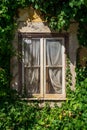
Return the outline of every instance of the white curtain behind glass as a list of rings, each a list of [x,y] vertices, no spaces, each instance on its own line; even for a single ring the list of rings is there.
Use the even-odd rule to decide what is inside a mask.
[[[39,85],[40,81],[39,83],[40,79],[40,73],[39,75],[40,69],[39,67],[40,63],[40,40],[38,39],[30,39],[30,40],[26,38],[25,40],[24,38],[24,62],[25,66],[24,73],[24,81],[27,95],[28,94],[39,93],[40,91]]]
[[[54,93],[63,93],[62,92],[62,68],[60,67],[57,68],[58,65],[62,66],[62,46],[61,41],[55,40],[57,39],[54,39],[50,40],[52,39],[46,41],[46,47],[47,49],[46,50],[47,64],[49,67],[49,71],[48,69],[50,84],[50,88],[48,93],[53,93],[52,91],[54,91]]]

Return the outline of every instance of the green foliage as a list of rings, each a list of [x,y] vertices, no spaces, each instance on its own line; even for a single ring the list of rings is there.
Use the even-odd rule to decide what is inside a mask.
[[[0,83],[2,86],[5,93],[6,94],[0,95],[0,129],[5,130],[41,130],[39,129],[48,130],[54,130],[52,129],[59,130],[79,130],[81,129],[86,130],[87,128],[87,78],[86,74],[84,75],[83,75],[86,70],[86,68],[83,68],[83,70],[77,69],[77,79],[76,90],[74,91],[72,91],[69,89],[67,96],[66,102],[63,102],[62,106],[60,107],[58,107],[55,103],[55,106],[51,108],[47,103],[44,107],[40,108],[38,103],[32,102],[34,103],[27,104],[27,102],[21,101],[19,99],[16,93],[12,90],[8,88],[7,87],[7,81],[4,77],[5,75],[5,71],[2,69],[0,69],[0,76],[1,78]],[[70,65],[69,59],[67,59],[67,67],[68,65],[67,75],[71,81]],[[67,87],[69,88],[71,83],[70,81]],[[4,85],[5,87],[7,89],[4,89]]]
[[[68,96],[66,102],[63,102],[62,106],[60,107],[58,107],[55,103],[55,106],[51,108],[48,104],[41,108],[37,102],[35,103],[36,102],[28,104],[26,103],[28,102],[21,101],[17,99],[18,100],[12,100],[10,103],[9,100],[1,103],[1,100],[0,103],[0,129],[3,130],[41,130],[39,129],[48,130],[54,130],[52,129],[59,130],[79,130],[81,129],[86,130],[87,128],[87,77],[84,81],[78,82],[80,83],[76,85],[76,90],[71,92]]]
[[[13,90],[8,89],[8,90],[9,91],[5,90],[6,94],[4,95],[0,95],[0,129],[3,130],[41,130],[39,129],[48,130],[54,130],[52,129],[59,130],[79,130],[81,129],[86,130],[87,128],[87,78],[86,78],[87,76],[82,74],[85,74],[83,73],[85,70],[84,68],[83,70],[77,69],[77,82],[75,91],[71,91],[73,90],[69,89],[70,81],[69,83],[68,87],[67,85],[69,91],[67,91],[67,97],[66,102],[63,102],[61,107],[57,107],[56,103],[54,107],[50,107],[49,104],[45,104],[45,106],[43,107],[39,107],[39,102],[32,102],[29,104],[26,102],[19,100],[19,99],[16,93],[13,93]],[[1,80],[1,84],[6,87],[7,81],[4,81],[3,78],[5,76],[5,72],[2,68],[0,74]],[[71,75],[69,67],[70,63],[69,64],[69,59],[67,59],[68,66],[67,75],[71,80]],[[83,75],[83,78],[82,76]]]
[[[7,74],[5,70],[1,68],[0,69],[0,102],[1,106],[3,103],[7,101],[12,102],[12,101],[17,99],[17,95],[16,91],[12,90],[9,86],[9,83]]]
[[[67,62],[66,65],[67,63],[66,72],[66,86],[67,90],[65,91],[69,91],[71,89],[72,83],[72,76],[70,68],[70,60],[68,56],[67,58]]]
[[[0,98],[6,95],[6,92],[4,91],[6,86],[8,85],[8,83],[5,71],[4,69],[0,68]]]
[[[6,86],[8,83],[6,76],[5,70],[1,68],[0,69],[0,88]]]
[[[87,67],[78,67],[77,69],[76,67],[77,79],[77,83],[81,82],[81,81],[85,80],[85,79],[87,76]]]
[[[37,105],[30,105],[28,106],[27,104],[20,101],[21,102],[16,101],[16,102],[9,105],[7,101],[5,104],[1,104],[4,106],[2,107],[4,108],[0,109],[0,129],[5,130],[5,129],[8,130],[13,130],[11,129],[16,130],[27,130],[32,128],[32,124],[33,126],[35,122],[34,123],[35,119],[35,114],[37,110],[38,112],[38,107],[35,106]]]

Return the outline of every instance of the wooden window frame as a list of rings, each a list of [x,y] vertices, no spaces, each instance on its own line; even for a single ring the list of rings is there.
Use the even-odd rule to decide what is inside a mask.
[[[42,46],[41,47],[40,51],[40,55],[42,55],[41,59],[39,60],[43,60],[41,62],[41,67],[42,67],[41,69],[41,73],[40,71],[41,75],[41,80],[42,78],[41,83],[41,95],[39,94],[35,94],[33,95],[37,97],[33,98],[26,98],[24,99],[31,100],[38,100],[36,99],[41,100],[65,100],[66,98],[66,92],[65,83],[66,85],[65,81],[65,77],[66,65],[66,61],[65,63],[66,56],[68,53],[69,44],[67,43],[69,43],[68,40],[68,34],[66,33],[59,34],[57,33],[18,33],[18,35],[19,43],[21,43],[22,38],[40,38],[40,39],[42,43],[44,38],[46,39],[50,38],[48,39],[52,38],[63,39],[63,49],[64,53],[63,51],[64,54],[62,60],[63,58],[63,67],[64,65],[63,69],[62,73],[63,72],[62,76],[63,74],[63,89],[64,87],[63,92],[62,94],[46,94],[44,95],[45,92],[43,92],[44,90],[43,91],[44,85],[43,87],[44,83],[42,82],[45,82],[44,79],[42,72],[46,72],[42,69],[45,69],[46,68],[42,66],[45,64],[42,63],[45,62],[42,57],[43,57],[42,51],[43,53],[43,50],[44,52],[43,47],[45,44]],[[20,90],[20,94],[22,90],[21,85],[22,87],[22,83],[21,83],[23,79],[21,78],[23,77],[22,74],[21,70],[22,72],[22,66],[20,62],[20,59],[19,62],[19,67],[20,65],[19,69],[19,73],[20,71],[21,73],[19,75],[19,77],[21,80],[19,83]],[[22,51],[22,47],[20,47],[21,45],[19,44],[19,50]],[[44,55],[45,57],[45,52]],[[64,44],[65,42],[65,46]]]
[[[57,37],[53,37],[51,38],[45,38],[44,49],[45,53],[44,51],[44,74],[45,72],[44,77],[44,97],[47,98],[54,98],[55,99],[56,98],[65,97],[65,57],[64,53],[65,51],[64,38],[60,37],[61,38]],[[51,39],[62,40],[62,63],[61,67],[62,71],[62,84],[63,82],[62,87],[62,92],[63,90],[62,94],[46,94],[46,86],[45,88],[46,84],[46,67],[47,69],[46,62],[46,41],[47,39]],[[56,66],[54,67],[58,68],[60,67]],[[50,67],[49,65],[48,69]]]

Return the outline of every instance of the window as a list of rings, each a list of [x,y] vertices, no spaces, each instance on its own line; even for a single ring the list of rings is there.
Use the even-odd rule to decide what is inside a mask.
[[[30,38],[29,35],[25,37],[22,37],[22,43],[21,41],[22,47],[22,85],[22,93],[26,93],[26,97],[33,98],[52,99],[61,99],[65,97],[65,41],[64,37],[50,36],[52,37],[46,36],[47,37],[41,36],[34,37],[34,35],[31,37]]]

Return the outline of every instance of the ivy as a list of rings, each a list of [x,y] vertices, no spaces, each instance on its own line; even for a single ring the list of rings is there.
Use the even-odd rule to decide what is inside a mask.
[[[67,87],[66,91],[67,97],[69,95],[72,88],[71,89],[72,83],[72,76],[70,66],[70,60],[68,56],[67,58],[66,62],[67,60],[66,65],[67,63],[66,70],[66,89]]]
[[[54,107],[50,107],[49,104],[45,104],[45,106],[43,107],[39,107],[39,104],[36,102],[29,104],[26,103],[26,102],[18,100],[18,99],[12,100],[10,99],[15,96],[13,94],[13,92],[11,96],[7,95],[9,96],[9,100],[5,99],[5,101],[4,103],[1,99],[0,104],[1,102],[0,109],[0,129],[3,130],[41,130],[39,129],[48,130],[54,130],[52,129],[59,130],[81,130],[79,129],[87,130],[87,77],[84,81],[78,82],[80,83],[76,85],[76,90],[71,92],[68,96],[66,102],[63,102],[62,106],[60,107],[58,107],[56,103]],[[4,73],[2,69],[3,75]],[[6,94],[2,95],[3,96]],[[1,98],[1,94],[0,96]],[[11,100],[11,102],[9,101]]]

